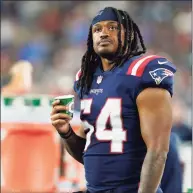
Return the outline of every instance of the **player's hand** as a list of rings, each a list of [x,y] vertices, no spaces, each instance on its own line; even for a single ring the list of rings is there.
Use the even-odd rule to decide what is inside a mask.
[[[67,110],[69,109],[67,108],[69,107],[65,106],[59,104],[60,102],[61,101],[57,100],[53,102],[52,105],[51,120],[52,124],[56,129],[59,133],[64,133],[64,134],[68,132],[69,130],[69,122],[72,118],[68,115],[64,113],[60,113],[60,111]]]

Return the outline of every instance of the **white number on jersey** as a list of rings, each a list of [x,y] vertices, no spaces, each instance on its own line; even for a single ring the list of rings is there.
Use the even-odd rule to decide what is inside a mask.
[[[121,107],[122,103],[121,99],[117,98],[116,99],[112,98],[108,98],[99,115],[96,121],[96,130],[95,134],[97,139],[100,141],[109,141],[111,142],[110,151],[112,153],[122,153],[123,151],[123,142],[126,141],[126,132],[123,128],[123,126],[121,116]],[[88,147],[91,141],[91,137],[93,132],[94,132],[94,127],[87,122],[88,121],[83,121],[83,126],[84,124],[85,130],[89,128],[89,131],[86,136],[86,139],[85,152]],[[90,114],[91,112],[92,99],[85,99],[81,100],[81,109],[83,112],[83,114]],[[111,124],[111,130],[106,130],[106,125],[108,121],[109,120]]]

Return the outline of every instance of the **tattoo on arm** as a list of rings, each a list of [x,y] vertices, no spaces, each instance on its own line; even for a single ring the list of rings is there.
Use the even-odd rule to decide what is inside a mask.
[[[160,183],[163,173],[167,156],[167,152],[157,152],[152,150],[148,150],[145,158],[143,163],[140,180],[140,184],[139,188],[138,193],[156,193],[156,191]]]

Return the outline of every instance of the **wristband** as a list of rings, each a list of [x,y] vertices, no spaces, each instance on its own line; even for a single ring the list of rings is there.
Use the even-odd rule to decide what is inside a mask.
[[[61,137],[65,139],[68,139],[73,133],[73,131],[71,125],[69,123],[69,129],[67,133],[62,133],[58,132]]]

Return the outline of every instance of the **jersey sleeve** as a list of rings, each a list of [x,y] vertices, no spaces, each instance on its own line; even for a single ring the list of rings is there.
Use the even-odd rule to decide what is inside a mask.
[[[77,88],[77,84],[79,79],[81,75],[81,68],[76,74],[73,87],[74,90],[78,97],[79,96],[80,98],[80,89]]]
[[[176,67],[168,60],[165,58],[161,58],[157,57],[147,63],[142,64],[143,68],[139,69],[140,70],[138,75],[140,79],[139,84],[135,90],[135,97],[136,99],[140,92],[147,88],[159,88],[166,89],[170,94],[172,97],[173,93],[174,75],[176,71]]]

